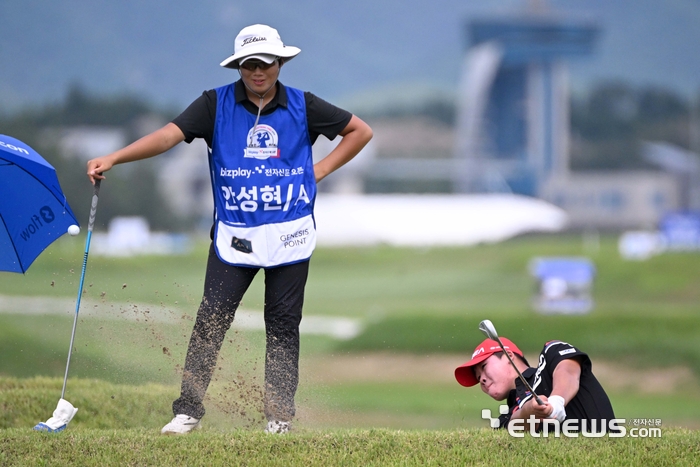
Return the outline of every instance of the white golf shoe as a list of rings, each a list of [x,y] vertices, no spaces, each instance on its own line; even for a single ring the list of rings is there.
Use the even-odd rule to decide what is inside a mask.
[[[177,435],[186,434],[196,429],[200,428],[199,419],[194,418],[183,414],[179,414],[161,429],[161,434],[168,435]]]
[[[271,420],[267,422],[267,426],[264,431],[267,433],[276,434],[283,434],[288,433],[291,429],[291,422],[279,421],[275,420]]]

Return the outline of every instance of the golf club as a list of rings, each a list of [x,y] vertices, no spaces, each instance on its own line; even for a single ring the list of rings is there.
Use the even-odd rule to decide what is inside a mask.
[[[545,405],[518,369],[503,345],[497,333],[494,324],[489,320],[483,320],[479,325],[479,330],[489,338],[497,342],[501,348],[518,375],[520,379],[525,386],[533,395],[539,405]]]
[[[59,432],[65,429],[68,423],[71,421],[78,409],[64,399],[75,335],[82,294],[90,244],[94,224],[101,179],[95,181],[88,226],[83,262],[76,303],[74,319],[62,390],[61,397],[52,417],[46,422],[41,422],[34,427],[34,431]]]

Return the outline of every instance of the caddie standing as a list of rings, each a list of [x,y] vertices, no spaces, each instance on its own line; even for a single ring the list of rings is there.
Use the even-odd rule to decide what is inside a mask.
[[[290,430],[295,411],[294,399],[298,383],[299,327],[310,258],[317,242],[313,212],[317,183],[356,156],[372,137],[372,129],[361,119],[307,92],[285,86],[278,81],[281,67],[299,53],[301,49],[283,44],[277,30],[265,25],[257,24],[243,28],[235,39],[234,53],[222,62],[221,66],[238,70],[241,79],[231,84],[205,92],[171,123],[116,152],[88,162],[88,175],[93,182],[114,165],[157,156],[181,142],[202,138],[207,142],[215,209],[203,296],[187,351],[180,396],[173,404],[173,419],[160,431],[164,434],[185,434],[198,427],[205,412],[203,400],[212,376],[221,346],[244,294],[260,268],[265,271],[264,315],[266,328],[265,387],[264,406],[268,433],[284,433]],[[320,134],[331,140],[340,135],[343,139],[331,153],[314,165],[312,158],[312,145]]]

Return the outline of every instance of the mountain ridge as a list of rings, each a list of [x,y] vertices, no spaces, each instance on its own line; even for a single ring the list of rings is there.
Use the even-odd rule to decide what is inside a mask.
[[[119,2],[78,0],[47,2],[40,0],[6,0],[0,4],[0,17],[6,19],[0,35],[0,113],[63,99],[70,84],[77,83],[94,93],[139,95],[156,104],[182,109],[204,91],[238,79],[236,72],[218,67],[218,63],[232,52],[234,35],[245,25],[260,22],[277,27],[284,41],[301,48],[303,52],[283,69],[281,79],[285,84],[309,90],[325,99],[351,107],[357,98],[371,102],[374,94],[389,101],[415,89],[447,93],[454,92],[457,85],[460,59],[466,48],[466,25],[469,20],[523,12],[529,5],[524,1],[465,2],[461,0],[418,0],[414,2],[360,0],[350,3],[331,4],[317,0],[282,1],[260,0],[253,5],[221,0],[200,0],[196,6],[182,0],[123,0]],[[546,4],[555,12],[575,18],[593,18],[602,28],[593,56],[570,61],[572,90],[583,90],[601,80],[622,80],[634,85],[657,85],[694,98],[700,88],[700,57],[693,53],[691,45],[700,41],[700,3],[690,0],[629,0],[610,2],[603,0],[551,0]]]

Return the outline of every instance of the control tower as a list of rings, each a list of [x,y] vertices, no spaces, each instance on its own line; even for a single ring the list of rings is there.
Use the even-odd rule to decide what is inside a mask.
[[[599,32],[598,26],[591,21],[562,17],[542,8],[541,2],[534,2],[535,8],[519,16],[476,19],[467,23],[467,52],[464,60],[460,82],[455,147],[454,192],[509,192],[537,197],[542,186],[553,176],[567,174],[569,163],[569,90],[566,60],[591,54]]]

